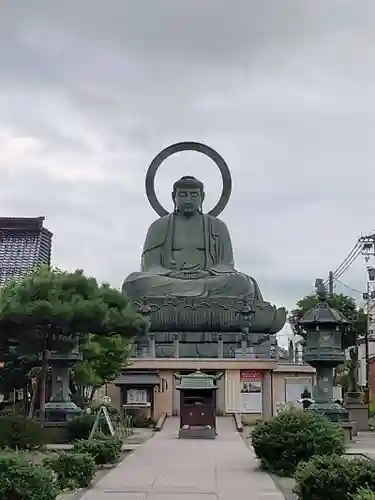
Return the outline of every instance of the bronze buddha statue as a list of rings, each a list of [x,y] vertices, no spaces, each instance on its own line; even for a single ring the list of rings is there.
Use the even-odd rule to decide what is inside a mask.
[[[123,290],[133,301],[145,296],[202,297],[247,297],[262,301],[263,299],[255,279],[235,270],[231,238],[226,224],[217,218],[202,212],[202,205],[204,198],[204,184],[194,177],[186,176],[174,183],[172,197],[175,208],[173,212],[154,221],[148,230],[142,253],[141,272],[132,273],[123,283]]]
[[[159,216],[149,227],[144,244],[141,259],[141,271],[131,273],[124,281],[122,291],[139,307],[147,301],[146,309],[150,310],[152,327],[157,331],[239,331],[245,317],[248,323],[247,330],[262,333],[276,333],[285,325],[286,313],[284,308],[277,308],[264,300],[255,279],[237,270],[234,264],[232,241],[226,224],[217,217],[225,207],[229,199],[231,191],[231,176],[228,168],[221,156],[209,147],[199,143],[177,143],[160,152],[151,164],[146,177],[146,190],[149,201]],[[223,192],[217,205],[208,213],[203,213],[202,207],[205,196],[203,183],[192,176],[185,176],[174,183],[172,194],[174,209],[172,213],[168,213],[157,200],[154,188],[154,176],[162,161],[172,154],[184,150],[194,150],[205,154],[215,161],[220,170],[223,180]]]

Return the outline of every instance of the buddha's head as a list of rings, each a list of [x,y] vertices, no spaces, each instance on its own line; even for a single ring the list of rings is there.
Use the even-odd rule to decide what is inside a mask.
[[[175,212],[187,216],[191,216],[197,213],[200,213],[202,209],[202,204],[205,196],[203,183],[194,177],[192,176],[185,176],[174,183],[173,188],[172,197],[175,208]]]

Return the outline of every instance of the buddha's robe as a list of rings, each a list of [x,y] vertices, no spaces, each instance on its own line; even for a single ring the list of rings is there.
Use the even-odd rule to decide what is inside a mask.
[[[123,290],[131,300],[135,300],[143,297],[162,296],[185,297],[209,297],[213,296],[230,297],[252,297],[263,301],[258,285],[254,279],[234,269],[232,244],[228,229],[224,222],[212,216],[200,214],[190,219],[176,214],[170,214],[153,222],[148,231],[144,245],[142,256],[141,272],[134,272],[128,276],[123,285]]]

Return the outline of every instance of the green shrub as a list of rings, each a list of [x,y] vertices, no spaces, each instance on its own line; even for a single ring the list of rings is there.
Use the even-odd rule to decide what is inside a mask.
[[[113,437],[106,439],[99,439],[95,438],[90,440],[83,440],[79,441],[74,444],[74,452],[79,453],[86,453],[93,457],[94,460],[97,465],[110,464],[115,463],[119,458],[121,453],[122,443],[120,439]]]
[[[48,458],[44,460],[43,465],[51,469],[57,475],[57,483],[61,489],[69,489],[73,490],[79,488],[84,488],[89,485],[96,471],[94,459],[89,454],[81,454],[70,452],[60,454],[57,458]]]
[[[353,500],[375,500],[375,491],[373,491],[367,488],[360,488],[357,492],[353,497]]]
[[[55,500],[57,496],[58,492],[52,473],[41,466],[32,464],[19,454],[7,454],[5,455],[0,455],[0,496],[1,500]]]
[[[23,450],[28,450],[40,448],[45,442],[43,430],[40,424],[27,417],[15,413],[0,415],[0,448],[7,448]]]
[[[251,438],[256,456],[260,459],[262,467],[274,473],[287,476],[292,475],[300,462],[307,461],[314,455],[324,455],[341,454],[345,452],[344,434],[341,428],[324,417],[305,411],[292,409],[282,411],[271,420],[257,424],[252,433]]]
[[[73,441],[83,439],[88,439],[89,436],[94,424],[97,415],[88,414],[86,415],[78,416],[71,420],[68,424],[68,428],[69,440]]]
[[[98,415],[94,414],[86,414],[73,418],[68,424],[68,430],[69,440],[73,441],[78,440],[84,439],[88,439],[96,419]],[[105,419],[104,415],[102,415],[99,423],[98,430],[103,434],[109,434],[109,430],[108,425]]]
[[[136,428],[151,428],[155,426],[154,422],[153,422],[152,418],[146,416],[142,414],[136,414],[134,415],[133,416],[133,426]]]
[[[297,493],[300,500],[351,500],[361,487],[367,487],[371,490],[375,490],[375,462],[365,459],[350,459],[336,455],[331,456],[315,456],[305,463],[299,465],[295,474],[296,483],[295,493]]]

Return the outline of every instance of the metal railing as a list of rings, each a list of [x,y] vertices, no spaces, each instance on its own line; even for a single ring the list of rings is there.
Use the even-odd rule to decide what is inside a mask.
[[[126,412],[122,410],[119,415],[113,416],[114,415],[109,416],[116,438],[125,439],[134,433],[134,421],[133,416]],[[105,434],[107,429],[109,425],[103,415],[102,415],[98,423],[97,432],[101,434]]]
[[[121,439],[125,439],[134,433],[134,420],[132,415],[126,412],[122,409],[120,413],[119,417],[116,418],[114,425],[115,432],[117,437]]]

